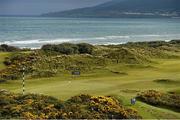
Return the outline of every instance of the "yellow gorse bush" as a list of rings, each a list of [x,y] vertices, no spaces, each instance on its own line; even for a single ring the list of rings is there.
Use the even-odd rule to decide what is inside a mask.
[[[138,99],[149,104],[157,106],[169,108],[176,111],[180,112],[180,95],[178,94],[162,93],[158,91],[153,90],[149,90],[144,92],[143,92],[137,95],[137,99]]]
[[[8,92],[1,92],[0,95],[0,118],[4,119],[13,118],[17,119],[21,118],[26,119],[109,119],[113,118],[118,119],[131,119],[142,118],[136,113],[138,112],[132,109],[127,109],[120,104],[119,101],[114,98],[110,97],[102,96],[97,96],[83,95],[75,96],[66,101],[61,101],[55,98],[48,96],[33,94],[28,94],[24,95],[16,94]]]

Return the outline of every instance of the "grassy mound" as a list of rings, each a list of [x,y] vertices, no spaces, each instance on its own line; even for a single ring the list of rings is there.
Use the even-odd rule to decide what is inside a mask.
[[[105,69],[106,67],[118,64],[125,64],[131,68],[136,65],[145,65],[153,63],[153,59],[158,58],[170,59],[173,58],[180,58],[178,52],[180,52],[180,48],[179,41],[174,41],[168,42],[158,41],[156,42],[145,42],[129,43],[122,45],[110,45],[104,46],[106,45],[95,46],[88,44],[84,43],[78,44],[64,43],[56,45],[45,45],[39,50],[35,50],[27,52],[22,52],[22,50],[16,53],[12,53],[10,56],[5,59],[4,63],[6,67],[2,70],[0,70],[0,81],[13,80],[20,79],[22,76],[22,67],[26,67],[26,77],[31,78],[54,77],[58,73],[70,73],[75,70],[79,70],[81,73],[86,72],[90,72],[97,69]],[[113,71],[109,71],[116,74],[127,74],[125,73],[121,73],[118,71],[111,70]]]
[[[32,72],[33,70],[33,65],[37,60],[37,56],[33,53],[13,53],[8,57],[6,57],[4,63],[6,66],[6,68],[1,70],[0,71],[0,80],[15,80],[20,78],[21,76],[22,78],[22,71],[23,67],[25,68],[25,72],[28,74]]]
[[[8,57],[5,59],[4,63],[6,66],[7,67],[1,70],[0,71],[0,80],[4,81],[5,80],[15,80],[20,78],[21,76],[22,78],[22,68],[25,67],[25,69],[26,77],[31,78],[51,77],[55,76],[57,72],[71,72],[74,70],[80,70],[81,72],[88,71],[92,70],[98,67],[99,68],[104,67],[106,64],[106,60],[101,57],[89,55],[90,54],[85,54],[65,55],[54,55],[50,56],[38,51],[34,52],[26,53],[18,53],[12,54]]]
[[[55,98],[48,96],[34,94],[30,94],[24,95],[10,93],[7,91],[1,90],[0,93],[0,118],[3,119],[13,118],[34,119],[112,119],[110,118],[119,119],[134,119],[141,118],[138,114],[136,110],[130,109],[128,109],[124,107],[115,99],[111,97],[100,96],[98,97],[87,95],[85,95],[75,96],[70,99],[66,101],[61,101]]]
[[[174,110],[178,112],[180,112],[180,95],[176,94],[163,93],[153,90],[148,90],[150,91],[146,91],[141,93],[137,95],[137,99],[139,100],[155,106],[166,108],[168,108]]]
[[[124,45],[122,45],[128,48],[133,48],[141,55],[145,56],[149,58],[162,58],[166,59],[175,58],[179,58],[179,55],[174,54],[177,52],[180,52],[180,45],[178,40],[176,41],[172,41],[168,42],[162,41],[158,41],[142,42],[128,43]]]
[[[116,50],[110,52],[103,56],[112,60],[114,60],[118,63],[125,63],[134,64],[138,64],[150,61],[145,57],[137,53],[138,52],[133,49],[131,49],[123,47],[124,48],[120,48]]]

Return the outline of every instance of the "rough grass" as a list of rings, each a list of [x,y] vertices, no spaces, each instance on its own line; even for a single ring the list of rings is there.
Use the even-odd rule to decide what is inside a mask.
[[[59,72],[56,77],[48,78],[26,79],[26,85],[25,85],[27,93],[41,93],[46,95],[50,95],[60,99],[66,100],[75,95],[80,94],[103,95],[110,95],[121,96],[123,103],[127,106],[131,108],[136,108],[139,112],[142,117],[151,119],[155,118],[160,119],[167,118],[171,119],[173,118],[180,119],[180,114],[176,112],[166,109],[151,106],[141,102],[137,102],[137,104],[133,106],[130,105],[130,98],[135,97],[137,93],[146,90],[152,89],[161,91],[165,92],[174,91],[178,92],[180,90],[180,86],[177,84],[159,84],[158,82],[154,82],[154,80],[166,79],[180,81],[180,61],[178,58],[170,59],[152,59],[153,63],[135,64],[125,64],[127,63],[119,64],[109,64],[108,66],[101,68],[97,68],[91,71],[86,71],[81,74],[81,76],[72,76],[70,72]],[[0,84],[0,89],[7,89],[13,92],[20,93],[22,92],[22,84],[21,80],[16,80],[14,81],[9,81],[5,83]],[[2,53],[1,52],[0,57],[3,58],[8,54]],[[0,59],[0,68],[4,67],[2,63],[3,59]]]
[[[10,55],[10,53],[6,52],[0,52],[0,69],[1,69],[5,68],[5,64],[4,66],[3,62],[5,58],[6,57]]]
[[[100,66],[96,66],[96,64],[92,61],[91,57],[88,57],[87,61],[80,55],[75,55],[72,59],[77,62],[72,62],[70,63],[76,64],[79,60],[86,64],[93,69],[89,70],[84,70],[80,76],[72,76],[70,71],[59,71],[55,77],[45,78],[26,79],[25,87],[27,93],[41,93],[46,95],[50,95],[63,100],[66,100],[73,96],[78,94],[103,95],[113,95],[120,98],[124,105],[128,107],[137,109],[142,117],[152,119],[154,118],[159,119],[180,119],[180,114],[174,111],[167,109],[155,107],[138,101],[134,106],[130,105],[130,99],[136,96],[138,92],[147,90],[152,89],[164,92],[169,92],[173,91],[180,94],[180,88],[179,84],[163,84],[154,80],[168,80],[173,81],[180,82],[180,73],[179,75],[180,67],[180,59],[176,56],[180,56],[180,52],[168,52],[167,54],[163,54],[159,57],[154,57],[153,59],[149,59],[153,53],[151,50],[152,53],[148,53],[145,58],[140,56],[136,57],[137,50],[132,53],[134,57],[138,61],[137,63],[123,62],[120,64],[113,63],[108,61],[108,65],[100,67],[102,62],[99,62],[99,59],[96,59]],[[22,80],[15,80],[13,81],[8,81],[5,83],[0,84],[0,89],[7,89],[13,92],[20,93],[22,92]],[[106,54],[111,49],[102,46],[96,51],[96,55]],[[0,56],[2,58],[0,62],[0,67],[4,68],[2,62],[7,53],[2,53]],[[124,58],[125,62],[128,60],[130,56]],[[143,48],[141,53],[137,53],[143,55]],[[149,62],[140,62],[145,60]],[[133,52],[131,50],[128,55]],[[69,63],[62,63],[67,65]],[[102,48],[104,50],[101,52]],[[120,58],[123,56],[119,56]]]

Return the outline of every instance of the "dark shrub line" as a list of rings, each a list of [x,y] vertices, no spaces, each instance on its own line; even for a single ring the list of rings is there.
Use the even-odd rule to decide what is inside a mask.
[[[55,52],[57,53],[70,55],[71,54],[92,54],[94,46],[86,43],[73,44],[71,43],[64,43],[56,45],[49,44],[47,45],[43,45],[41,49],[42,50],[49,53],[51,52]]]

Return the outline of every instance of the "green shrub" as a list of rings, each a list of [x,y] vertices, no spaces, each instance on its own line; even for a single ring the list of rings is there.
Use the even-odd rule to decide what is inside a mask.
[[[33,66],[32,66],[37,60],[37,56],[33,53],[28,54],[22,53],[13,53],[12,55],[6,58],[5,59],[4,64],[8,67],[4,68],[6,69],[0,70],[0,79],[9,80],[15,80],[20,78],[21,76],[22,78],[22,70],[24,66],[25,70],[24,72],[27,74],[32,73],[33,69]]]
[[[127,109],[124,107],[116,100],[114,98],[101,96],[97,97],[86,95],[75,96],[68,100],[64,102],[57,99],[53,97],[35,94],[29,94],[23,95],[0,91],[0,118],[3,119],[56,119],[112,119],[110,118],[119,119],[136,119],[141,118],[137,113],[137,111],[132,109]],[[94,108],[93,110],[91,109]]]
[[[95,48],[91,45],[86,43],[79,43],[81,44],[77,44],[79,53],[82,54],[92,54],[93,52],[93,48]]]
[[[60,44],[55,47],[55,51],[59,52],[63,54],[77,54],[78,52],[78,48],[75,44],[67,43],[63,43],[61,44]]]
[[[75,96],[68,100],[68,102],[75,103],[85,103],[90,101],[91,96],[89,95],[78,95],[80,96]]]
[[[137,99],[141,101],[145,102],[152,105],[163,107],[172,109],[176,111],[179,111],[180,109],[180,95],[176,94],[163,93],[153,90],[148,90],[150,91],[146,91],[141,93],[137,95]]]
[[[72,54],[92,54],[93,48],[93,46],[89,44],[83,43],[79,44],[63,43],[62,44],[54,45],[50,45],[50,44],[42,46],[42,47],[41,49],[46,52],[48,53],[52,53],[50,52],[55,53],[53,52],[57,53],[69,55]]]
[[[180,40],[171,40],[170,43],[173,44],[180,44]]]
[[[42,46],[42,48],[41,49],[47,52],[55,52],[63,54],[68,54],[66,55],[73,54],[77,54],[78,52],[78,48],[75,44],[67,43],[62,43],[64,44],[54,45],[46,45]]]
[[[1,44],[3,45],[0,45],[0,51],[5,52],[11,52],[20,51],[20,49],[16,47],[12,46],[9,46],[5,44]]]

